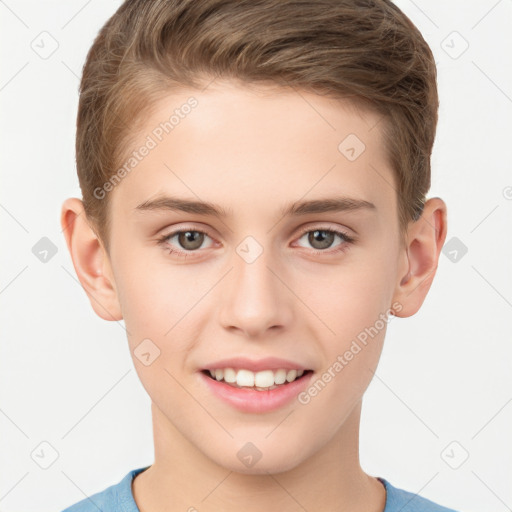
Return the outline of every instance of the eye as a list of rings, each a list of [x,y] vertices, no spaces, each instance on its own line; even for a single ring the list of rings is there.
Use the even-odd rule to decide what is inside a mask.
[[[312,230],[310,229],[303,232],[299,239],[300,240],[306,238],[307,241],[317,253],[342,251],[347,249],[349,245],[353,243],[355,239],[344,232],[324,227],[320,227]],[[332,246],[337,236],[342,241],[335,246]],[[332,247],[336,248],[332,251],[325,250]]]
[[[320,227],[315,229],[304,230],[301,234],[298,240],[307,239],[307,243],[311,244],[315,254],[330,254],[340,252],[347,250],[349,246],[355,242],[355,238],[351,237],[345,232],[325,227]],[[207,238],[212,240],[206,232],[198,229],[184,228],[165,235],[158,239],[158,244],[163,246],[169,254],[185,258],[191,254],[200,252],[201,247]],[[340,243],[333,245],[337,237],[340,239]],[[207,247],[212,247],[212,243]],[[333,250],[327,250],[333,247]]]
[[[170,254],[174,254],[181,257],[186,257],[188,252],[198,252],[205,240],[205,238],[211,238],[204,231],[193,229],[181,229],[165,235],[158,240],[158,243],[166,248]],[[172,245],[173,239],[176,239],[177,247]]]

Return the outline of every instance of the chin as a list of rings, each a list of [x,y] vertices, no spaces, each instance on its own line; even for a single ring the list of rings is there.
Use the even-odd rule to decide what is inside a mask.
[[[237,456],[233,458],[220,457],[222,458],[212,457],[213,461],[226,469],[240,474],[253,475],[277,474],[289,471],[300,465],[303,461],[305,454],[302,449],[299,456],[295,450],[289,454],[284,450],[272,450],[271,455],[265,456],[264,449],[259,458],[255,462],[250,460],[244,461],[244,453],[237,452]],[[254,456],[258,457],[257,452],[254,450]],[[249,449],[246,453],[251,452]]]

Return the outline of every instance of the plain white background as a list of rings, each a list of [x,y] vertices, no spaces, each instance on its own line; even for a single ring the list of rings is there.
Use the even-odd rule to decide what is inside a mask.
[[[75,274],[59,224],[60,206],[67,196],[81,197],[74,160],[74,142],[79,78],[86,53],[99,29],[120,5],[120,1],[76,0],[66,1],[0,1],[1,190],[0,319],[1,328],[0,387],[0,511],[57,511],[120,480],[129,470],[153,463],[150,402],[139,382],[130,357],[123,325],[96,317]],[[361,462],[367,473],[386,478],[393,484],[464,512],[512,511],[512,381],[511,376],[512,260],[512,177],[511,166],[512,74],[510,69],[512,6],[511,0],[452,1],[400,0],[398,4],[422,32],[434,52],[439,72],[440,118],[432,161],[433,169],[431,196],[441,196],[448,204],[448,237],[432,288],[419,314],[407,319],[395,319],[390,323],[380,364],[364,401],[361,431]],[[51,240],[57,252],[42,263],[32,251],[43,236]]]

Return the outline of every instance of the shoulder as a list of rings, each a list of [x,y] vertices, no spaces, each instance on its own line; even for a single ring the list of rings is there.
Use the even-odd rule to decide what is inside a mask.
[[[148,468],[146,467],[132,470],[123,477],[121,481],[109,487],[102,491],[85,498],[62,511],[63,512],[98,512],[99,509],[102,512],[139,512],[134,500],[131,488],[131,484],[134,476]]]
[[[430,500],[413,493],[395,487],[383,478],[378,478],[384,485],[386,489],[386,504],[384,512],[456,512],[455,510],[439,505]]]

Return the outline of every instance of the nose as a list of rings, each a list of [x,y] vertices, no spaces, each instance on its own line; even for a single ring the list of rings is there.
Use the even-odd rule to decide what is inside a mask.
[[[282,275],[286,273],[282,268],[277,266],[275,258],[268,251],[264,251],[255,261],[250,262],[246,261],[235,252],[233,256],[233,269],[229,274],[228,282],[222,291],[220,317],[221,324],[225,329],[238,332],[247,338],[256,339],[268,338],[270,330],[277,332],[289,326],[293,319],[293,312],[292,305],[293,295],[285,284],[286,278]]]

